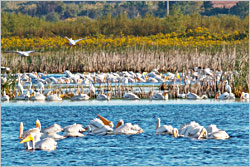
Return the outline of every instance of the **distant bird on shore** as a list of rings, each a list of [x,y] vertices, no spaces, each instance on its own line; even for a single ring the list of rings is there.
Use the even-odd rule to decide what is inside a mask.
[[[85,38],[74,40],[71,38],[66,37],[68,36],[63,36],[56,33],[52,31],[53,34],[61,36],[62,38],[66,38],[69,42],[69,44],[75,46],[77,42],[82,41],[80,40],[85,40]]]
[[[29,54],[37,51],[34,50],[30,50],[32,51],[8,51],[4,53],[17,53],[22,57],[27,57],[31,55]]]

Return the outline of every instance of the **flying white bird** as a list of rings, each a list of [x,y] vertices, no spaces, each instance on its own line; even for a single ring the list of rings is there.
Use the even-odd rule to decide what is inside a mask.
[[[37,51],[34,50],[30,50],[32,51],[8,51],[4,53],[17,53],[22,57],[27,57],[31,55],[29,54]]]
[[[63,36],[58,34],[54,32],[52,32],[56,35],[58,35],[62,37],[67,39],[69,42],[69,44],[75,46],[77,42],[82,41],[80,40],[85,40],[85,38],[74,40],[71,38],[66,37],[68,36]]]

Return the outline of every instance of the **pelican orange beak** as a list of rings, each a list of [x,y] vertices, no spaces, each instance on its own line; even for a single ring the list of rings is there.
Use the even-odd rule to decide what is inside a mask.
[[[19,139],[22,139],[23,131],[23,122],[21,122],[19,128]]]
[[[198,139],[205,138],[206,138],[206,134],[207,134],[205,130],[203,129],[199,137],[198,138]]]
[[[166,76],[165,80],[168,80],[169,78],[169,76]]]
[[[116,129],[121,126],[122,122],[120,121],[119,121],[116,126],[115,129]]]
[[[97,114],[97,115],[104,124],[105,125],[111,126],[110,125],[111,121],[110,121],[103,117]]]
[[[164,98],[166,96],[168,92],[164,92],[163,94]]]
[[[179,73],[177,74],[179,81],[181,81],[181,79]]]
[[[21,141],[19,142],[21,143],[28,142],[33,140],[33,138],[30,133],[28,136]]]
[[[62,98],[65,96],[62,94],[60,94],[59,97]]]
[[[36,128],[39,128],[41,131],[41,124],[39,120],[37,118],[36,123]]]
[[[176,130],[174,130],[173,135],[174,138],[177,138],[178,136],[178,131]]]

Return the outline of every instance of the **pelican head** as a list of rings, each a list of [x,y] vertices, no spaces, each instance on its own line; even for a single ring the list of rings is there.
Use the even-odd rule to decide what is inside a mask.
[[[23,133],[23,122],[20,122],[19,131],[19,139],[22,139]]]
[[[199,139],[203,138],[207,138],[207,130],[204,128],[203,128],[198,138]]]
[[[112,121],[110,121],[103,117],[97,114],[97,115],[104,124],[105,125],[110,126],[112,129],[114,126],[114,125]]]
[[[119,120],[115,128],[116,129],[120,127],[120,126],[124,124],[124,122],[121,118],[120,122]]]
[[[33,141],[34,139],[33,135],[31,134],[30,134],[21,141],[19,142],[21,143],[30,142],[28,141]]]
[[[176,138],[179,136],[178,129],[176,128],[174,128],[172,134],[173,132],[173,137]]]
[[[158,118],[157,121],[156,129],[158,129],[160,126],[160,118]]]
[[[37,118],[36,123],[36,128],[39,128],[41,131],[41,124],[39,120]]]

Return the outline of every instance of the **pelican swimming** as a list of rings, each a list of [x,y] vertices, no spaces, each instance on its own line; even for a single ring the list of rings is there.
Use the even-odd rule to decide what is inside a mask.
[[[3,94],[1,97],[1,101],[9,101],[9,97],[10,96],[6,95],[6,93],[4,89]]]
[[[156,134],[173,134],[173,130],[174,128],[170,125],[162,125],[161,127],[160,123],[161,121],[159,117],[157,120],[156,130]]]
[[[62,136],[56,133],[63,131],[63,128],[59,125],[55,123],[54,124],[47,128],[41,130],[42,134],[43,133],[41,137],[41,138],[50,137],[56,140],[63,139],[66,137],[64,136]]]
[[[193,121],[188,124],[183,125],[180,129],[178,133],[179,133],[180,136],[194,138],[200,139],[202,138],[206,138],[207,136],[207,131],[204,127],[199,125],[199,124],[194,121]]]
[[[210,125],[206,128],[207,130],[207,138],[210,139],[222,139],[222,140],[230,138],[229,137],[229,136],[226,132],[221,130],[216,127],[216,125],[212,124]]]
[[[179,86],[177,84],[177,97],[180,98],[187,98],[187,94],[183,94],[185,93],[181,94],[179,92]]]
[[[62,101],[62,98],[60,97],[56,94],[50,94],[52,95],[48,95],[46,98],[47,101]]]
[[[8,51],[5,53],[17,53],[22,57],[27,57],[31,55],[29,54],[37,51],[34,50],[30,50],[32,51]]]
[[[202,95],[201,97],[194,93],[188,92],[186,95],[187,99],[193,99],[191,100],[200,99],[207,99],[208,98],[207,95]]]
[[[82,126],[83,125],[74,123],[73,125],[66,126],[63,130],[63,136],[68,137],[82,137],[86,135],[82,134],[82,133],[86,131]]]
[[[249,99],[249,93],[242,92],[241,95],[241,97],[239,98],[244,99]]]
[[[124,124],[124,121],[121,119],[117,124],[114,131],[114,134],[118,134],[131,135],[143,133],[143,129],[138,126],[137,124],[133,125],[130,123],[128,123]]]
[[[30,99],[30,100],[35,101],[44,101],[46,98],[44,95],[39,93],[40,92],[36,93],[34,91],[33,95],[34,94]]]
[[[71,100],[75,101],[82,100],[88,100],[90,97],[86,94],[81,94],[77,95],[73,95],[75,96],[71,97]]]
[[[168,98],[168,92],[158,93],[154,93],[153,91],[152,95],[150,91],[150,99],[153,100],[167,100]]]
[[[99,100],[110,100],[110,94],[108,92],[107,95],[103,94],[99,94],[96,99]]]
[[[112,121],[110,121],[103,117],[99,115],[97,115],[99,118],[100,119],[96,118],[90,121],[90,123],[87,127],[86,129],[88,130],[90,134],[105,135],[114,133],[113,132],[113,126],[114,126]]]
[[[123,97],[124,99],[129,100],[135,100],[140,99],[138,96],[133,93],[125,93]]]

